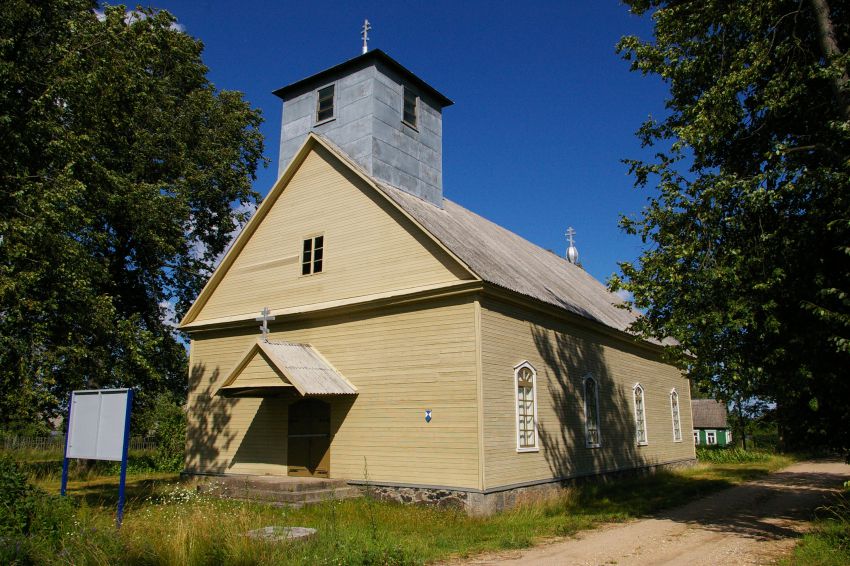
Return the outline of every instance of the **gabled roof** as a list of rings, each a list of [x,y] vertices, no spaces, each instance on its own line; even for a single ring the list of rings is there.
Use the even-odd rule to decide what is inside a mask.
[[[416,86],[420,91],[429,95],[443,108],[453,104],[453,102],[380,49],[374,49],[363,54],[303,79],[273,91],[273,94],[284,100],[293,94],[311,90],[322,85],[332,79],[348,73],[353,70],[370,66],[379,63],[385,65],[405,79]]]
[[[615,329],[625,332],[636,317],[633,312],[616,306],[624,303],[621,299],[608,291],[606,287],[581,268],[561,257],[530,242],[518,235],[466,209],[453,201],[444,198],[442,209],[406,192],[376,181],[379,188],[414,218],[429,232],[456,255],[482,280],[502,288],[536,299]]]
[[[409,214],[378,188],[377,181],[370,176],[358,165],[347,157],[345,153],[327,140],[310,131],[301,146],[256,211],[235,239],[203,288],[180,322],[178,328],[185,329],[190,327],[229,270],[247,243],[268,214],[306,158],[317,146],[323,148],[343,165],[347,167],[360,178],[379,195],[398,210],[429,237],[454,260],[467,271],[472,279],[477,280],[473,272],[451,251],[425,229]],[[277,312],[273,308],[273,315]]]
[[[694,428],[728,428],[727,417],[727,409],[725,404],[713,399],[692,399],[692,415]]]
[[[330,141],[311,132],[282,175],[238,237],[180,324],[183,328],[192,323],[251,235],[268,212],[309,152],[316,146],[321,146],[360,177],[380,195],[393,205],[475,277],[494,286],[537,300],[616,330],[628,333],[628,327],[637,318],[634,312],[620,307],[624,302],[581,268],[447,199],[443,199],[443,208],[438,207],[422,199],[376,180]]]
[[[316,136],[344,162],[364,176],[393,202],[483,281],[543,302],[620,331],[628,332],[628,327],[637,318],[633,311],[619,307],[625,302],[584,270],[551,252],[445,198],[441,208],[423,199],[370,177],[361,167],[331,142],[320,136]]]
[[[222,394],[293,387],[302,395],[357,394],[357,389],[345,378],[316,350],[308,344],[281,342],[271,342],[259,339],[248,350],[233,369],[229,372],[217,393]],[[275,373],[275,377],[265,376],[246,375],[242,373],[257,356],[261,356]]]

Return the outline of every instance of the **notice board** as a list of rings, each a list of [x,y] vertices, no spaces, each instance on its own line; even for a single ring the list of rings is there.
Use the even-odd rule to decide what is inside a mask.
[[[122,461],[125,436],[125,428],[128,424],[128,412],[130,408],[128,401],[129,389],[108,389],[109,390],[74,391],[71,398],[66,454],[66,458],[73,458],[118,461]]]

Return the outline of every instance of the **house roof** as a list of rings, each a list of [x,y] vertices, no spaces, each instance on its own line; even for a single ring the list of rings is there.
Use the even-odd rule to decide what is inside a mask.
[[[318,144],[348,167],[411,220],[473,275],[486,283],[539,301],[618,331],[630,334],[629,326],[637,317],[635,312],[623,307],[625,302],[585,271],[567,260],[472,212],[450,200],[444,198],[442,208],[406,192],[378,181],[333,143],[312,131],[273,188],[238,237],[180,324],[180,328],[190,328],[201,308],[230,267],[241,249],[259,225],[307,154]],[[658,341],[646,340],[656,345]]]
[[[271,342],[258,339],[228,374],[218,392],[219,394],[234,393],[248,390],[252,391],[294,387],[302,395],[357,394],[357,389],[328,362],[318,351],[308,344],[284,342]],[[276,378],[248,375],[242,372],[257,355],[262,355],[266,361],[277,374]]]
[[[584,270],[563,258],[476,214],[448,199],[444,199],[442,208],[408,193],[375,180],[377,186],[468,266],[482,280],[502,288],[536,299],[615,329],[625,332],[637,316],[631,311],[617,306],[625,303]]]
[[[347,73],[358,68],[364,68],[373,64],[380,63],[385,65],[400,75],[418,88],[420,92],[428,94],[442,107],[451,106],[453,102],[380,49],[374,49],[358,56],[308,77],[275,90],[273,94],[284,100],[293,94],[311,90],[339,76]]]
[[[727,419],[727,412],[726,405],[714,399],[692,399],[692,415],[694,428],[728,428]]]

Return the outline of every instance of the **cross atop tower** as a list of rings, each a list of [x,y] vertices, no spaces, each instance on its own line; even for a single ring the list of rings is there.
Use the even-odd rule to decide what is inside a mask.
[[[275,320],[275,316],[270,316],[271,310],[266,306],[261,312],[261,316],[254,319],[258,321],[262,321],[262,325],[259,327],[264,341],[268,341],[268,335],[269,331],[268,326],[268,321]]]
[[[368,45],[367,43],[369,39],[368,33],[371,28],[371,23],[366,18],[362,27],[361,36],[363,41],[362,48],[362,53],[366,54],[368,50]]]
[[[578,260],[578,251],[575,245],[574,241],[574,237],[576,233],[573,227],[569,227],[566,232],[566,236],[568,240],[569,245],[566,254],[566,258],[570,263],[577,264]]]

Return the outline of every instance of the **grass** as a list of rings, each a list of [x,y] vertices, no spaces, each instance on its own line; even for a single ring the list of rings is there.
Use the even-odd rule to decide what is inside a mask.
[[[461,511],[378,502],[367,498],[326,503],[295,509],[216,499],[198,495],[190,484],[182,484],[174,474],[139,472],[128,476],[128,499],[123,527],[117,532],[113,525],[117,493],[117,478],[78,470],[68,487],[74,510],[57,533],[28,539],[27,553],[34,563],[52,564],[205,564],[418,564],[492,551],[526,547],[548,538],[564,536],[608,522],[623,521],[674,506],[764,474],[791,463],[789,458],[773,456],[763,461],[740,463],[703,463],[689,469],[603,483],[588,483],[545,498],[529,499],[511,511],[488,518],[470,518]],[[294,543],[264,543],[244,536],[247,531],[269,525],[317,527],[318,535],[309,541]],[[31,471],[31,481],[46,491],[58,493],[58,474]]]
[[[835,500],[830,504],[818,509],[818,517],[809,533],[805,534],[794,550],[792,556],[782,563],[786,566],[791,565],[844,566],[850,563],[850,482],[846,482],[844,492],[836,496]]]

